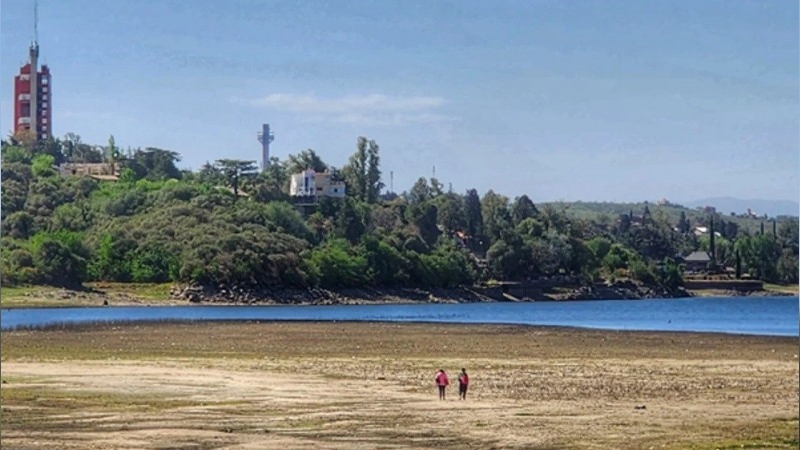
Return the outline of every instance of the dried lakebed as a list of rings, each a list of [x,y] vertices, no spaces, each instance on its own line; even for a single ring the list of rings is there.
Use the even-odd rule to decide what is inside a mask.
[[[798,367],[796,338],[683,333],[623,332],[495,325],[335,323],[211,323],[193,324],[146,324],[79,326],[47,330],[2,332],[2,424],[4,448],[323,448],[631,448],[797,448]],[[432,382],[434,371],[441,366],[453,376],[465,366],[473,379],[468,401],[459,401],[452,386],[447,401],[437,401]]]

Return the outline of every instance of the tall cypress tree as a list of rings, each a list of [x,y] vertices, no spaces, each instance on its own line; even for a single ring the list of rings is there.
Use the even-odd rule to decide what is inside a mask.
[[[735,252],[735,265],[736,263],[735,271],[735,275],[736,279],[740,279],[741,277],[742,264],[741,263],[741,256],[739,251],[738,248]]]
[[[713,216],[711,216],[710,221],[709,234],[710,232],[710,255],[712,262],[716,262],[715,255],[715,239],[714,220]]]

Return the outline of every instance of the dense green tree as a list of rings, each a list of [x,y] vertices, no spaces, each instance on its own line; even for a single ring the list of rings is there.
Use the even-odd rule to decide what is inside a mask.
[[[782,222],[777,231],[778,243],[785,249],[789,249],[793,254],[798,254],[798,235],[800,227],[798,225],[798,218],[792,218],[792,219]]]
[[[379,147],[376,142],[360,136],[357,141],[357,150],[350,158],[348,164],[342,168],[341,174],[346,182],[348,195],[354,197],[363,202],[370,204],[377,202],[382,187],[380,166]]]
[[[492,190],[488,190],[481,200],[481,211],[483,219],[483,226],[484,232],[491,242],[501,239],[503,233],[513,226],[509,210],[509,203],[508,198],[502,195],[497,194]]]
[[[776,281],[788,284],[798,284],[798,270],[800,270],[798,263],[798,255],[787,248],[784,248],[781,252],[781,254],[776,265],[776,272],[777,279]]]
[[[314,239],[316,242],[320,242],[330,235],[330,234],[333,229],[333,221],[329,218],[317,211],[310,215],[307,220],[307,225],[314,235]]]
[[[206,183],[210,185],[214,185],[223,184],[225,181],[225,176],[220,168],[209,162],[204,163],[196,175],[197,182]]]
[[[543,225],[537,219],[533,218],[527,218],[520,222],[517,226],[515,230],[516,234],[524,240],[534,238],[538,238],[542,237],[545,230]]]
[[[4,179],[2,183],[2,198],[0,201],[2,204],[3,214],[6,215],[23,210],[27,201],[28,189],[28,185],[14,180],[6,180]]]
[[[530,251],[517,242],[508,243],[501,239],[493,243],[487,252],[487,259],[493,276],[500,279],[513,280],[521,279],[527,268],[530,272],[530,267],[526,267],[526,263],[530,258],[526,254],[526,250]]]
[[[82,141],[80,136],[74,133],[67,133],[62,141],[63,152],[67,161],[74,163],[99,163],[103,162],[103,152],[100,147],[87,144]]]
[[[739,252],[746,270],[752,277],[773,282],[779,281],[779,275],[777,269],[777,264],[781,254],[781,249],[779,244],[769,237],[760,234],[756,236],[746,236],[737,240],[734,246],[734,250]]]
[[[31,166],[33,175],[37,177],[52,177],[56,175],[54,168],[55,160],[53,156],[45,154],[41,154],[34,157],[32,161],[32,166]]]
[[[326,286],[343,288],[364,286],[368,281],[368,260],[364,256],[352,251],[346,240],[333,240],[313,251],[310,260],[311,265],[316,268],[320,275],[320,282]]]
[[[167,250],[165,245],[153,242],[148,242],[136,248],[130,255],[130,276],[133,282],[164,282],[178,278],[180,267],[180,261],[177,255]]]
[[[360,251],[367,263],[368,270],[367,277],[373,285],[384,286],[394,286],[403,285],[407,283],[409,279],[410,262],[398,250],[391,245],[373,236],[365,236],[360,246]]]
[[[86,262],[87,251],[82,245],[80,235],[60,233],[58,234],[37,234],[32,239],[31,246],[34,266],[38,275],[38,281],[47,284],[72,287],[80,285],[86,278]]]
[[[232,189],[234,197],[234,201],[238,200],[241,186],[256,175],[257,169],[255,161],[249,161],[229,159],[220,159],[215,162],[215,166],[219,169],[222,174],[227,185]]]
[[[467,224],[467,233],[471,236],[477,236],[483,234],[483,219],[480,198],[476,190],[474,189],[468,189],[464,198],[465,216]]]
[[[271,157],[269,165],[261,175],[261,178],[265,187],[274,194],[282,194],[288,192],[289,180],[290,174],[285,164],[280,161],[277,157]]]
[[[121,162],[122,167],[131,169],[135,174],[137,179],[146,178],[150,180],[181,179],[181,172],[175,165],[181,159],[179,154],[173,151],[152,147],[148,147],[143,150],[138,149],[134,151],[132,157]],[[102,162],[104,158],[102,156],[103,152],[97,151],[101,156],[99,161],[93,162]]]
[[[381,177],[379,147],[375,140],[370,140],[367,151],[368,155],[367,162],[368,165],[366,173],[367,184],[366,199],[367,203],[374,203],[378,200],[381,191],[385,185],[381,182]]]
[[[359,242],[367,227],[366,221],[367,217],[367,211],[365,207],[349,196],[342,204],[342,208],[338,212],[336,220],[336,228],[337,234],[353,244]]]
[[[547,230],[553,230],[562,234],[569,234],[572,223],[568,215],[567,208],[565,207],[561,208],[557,208],[551,204],[547,204],[540,210],[539,217]]]
[[[15,239],[20,239],[24,240],[29,238],[35,231],[34,218],[28,213],[24,211],[18,211],[6,216],[2,223],[2,232],[4,236],[9,236]]]
[[[419,205],[413,205],[408,208],[408,214],[409,222],[416,226],[422,239],[428,246],[432,246],[438,239],[440,232],[437,224],[438,220],[438,208],[431,202],[426,202]]]
[[[310,169],[320,173],[324,172],[328,170],[328,166],[313,149],[306,149],[295,155],[290,155],[285,167],[288,174],[293,174],[301,172],[305,170]],[[270,165],[274,165],[274,161],[271,157],[270,161]]]
[[[645,225],[631,228],[626,235],[625,242],[632,248],[647,258],[654,260],[662,260],[668,257],[673,257],[678,253],[675,244],[671,238],[669,228],[661,227],[655,223],[651,222]]]
[[[10,181],[14,181],[23,185],[27,188],[27,186],[33,178],[33,172],[30,163],[16,162],[3,162],[2,167],[2,175],[1,177],[3,182]]]
[[[2,162],[3,166],[10,164],[20,164],[27,165],[31,163],[32,155],[28,150],[20,146],[7,144],[2,147]]]
[[[411,189],[407,196],[408,202],[412,205],[419,205],[428,200],[432,198],[430,186],[429,187],[428,182],[424,177],[420,177]]]
[[[84,231],[90,228],[92,224],[94,213],[86,203],[75,203],[62,204],[54,210],[51,219],[50,224],[48,228],[53,232],[62,230],[79,232]]]
[[[136,241],[124,235],[119,231],[105,233],[101,236],[97,244],[94,252],[94,256],[88,265],[88,274],[90,279],[97,280],[122,281],[131,281],[130,255],[136,249],[137,245]]]
[[[690,222],[687,218],[685,211],[681,211],[679,220],[677,225],[677,229],[680,233],[685,234],[690,232],[691,228]]]
[[[444,186],[437,178],[433,177],[429,179],[430,195],[431,198],[435,198],[440,196],[444,194]]]
[[[297,210],[289,204],[284,202],[271,202],[264,207],[265,217],[269,223],[275,227],[278,232],[289,234],[303,240],[311,240],[313,237],[313,233]]]
[[[597,259],[602,261],[609,252],[613,243],[610,239],[601,236],[597,236],[590,240],[587,244],[589,248]]]
[[[628,268],[631,263],[637,259],[635,252],[618,243],[616,243],[611,246],[606,254],[602,259],[602,265],[609,271],[613,272],[619,269],[623,269]]]
[[[3,236],[0,255],[0,283],[6,285],[30,284],[40,282],[39,276],[34,264],[34,260],[26,241],[20,241]]]
[[[466,230],[468,226],[466,217],[463,199],[460,195],[452,192],[448,192],[432,200],[437,209],[437,215],[438,223],[446,232],[451,233],[457,230]]]
[[[511,215],[515,226],[527,219],[535,217],[538,213],[537,208],[527,195],[522,195],[516,199],[512,207],[512,211]]]

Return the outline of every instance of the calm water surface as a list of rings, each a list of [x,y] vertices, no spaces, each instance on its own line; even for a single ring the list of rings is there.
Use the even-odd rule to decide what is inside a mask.
[[[67,324],[94,322],[180,320],[200,321],[219,320],[285,320],[486,323],[566,326],[603,329],[718,332],[727,333],[786,336],[799,336],[799,297],[741,297],[737,298],[712,298],[551,302],[383,305],[283,306],[193,306],[44,308],[4,309],[0,315],[3,330],[62,323]]]

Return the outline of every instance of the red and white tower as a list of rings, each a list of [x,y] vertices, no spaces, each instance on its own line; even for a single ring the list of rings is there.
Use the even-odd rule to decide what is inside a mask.
[[[39,52],[38,39],[38,4],[34,2],[34,40],[29,48],[29,61],[21,67],[19,72],[14,81],[14,131],[33,130],[37,140],[44,140],[50,138],[52,134],[52,93],[51,76],[48,65],[43,65],[39,70],[38,63]]]

